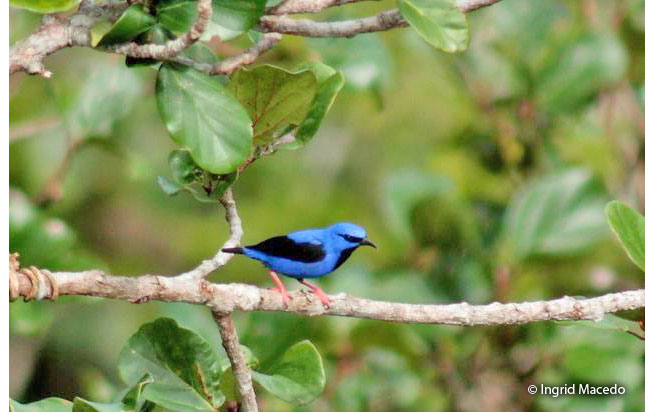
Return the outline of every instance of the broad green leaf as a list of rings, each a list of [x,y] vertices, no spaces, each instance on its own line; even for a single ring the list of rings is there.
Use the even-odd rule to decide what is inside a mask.
[[[325,385],[325,373],[320,354],[311,342],[305,340],[292,346],[267,370],[263,372],[253,372],[253,377],[255,381],[280,399],[300,405],[309,403],[322,393]]]
[[[212,0],[213,10],[213,14],[212,21],[214,24],[210,30],[219,36],[222,41],[227,41],[247,31],[256,25],[263,14],[265,9],[266,0]]]
[[[324,62],[342,73],[346,80],[344,88],[355,91],[362,90],[370,90],[378,92],[390,82],[393,72],[393,59],[378,33],[370,33],[363,36],[358,36],[348,39],[335,38],[309,39],[309,45],[322,56]]]
[[[446,52],[456,52],[466,50],[469,40],[468,25],[465,14],[460,11],[455,0],[398,0],[398,8],[402,15],[426,42],[437,48]]]
[[[144,10],[142,4],[134,4],[129,7],[112,26],[109,30],[102,34],[100,34],[105,28],[105,22],[100,22],[100,27],[91,30],[92,36],[92,45],[106,46],[130,41],[151,28],[155,24],[155,19]]]
[[[645,271],[645,218],[633,209],[619,201],[610,201],[605,208],[605,212],[609,225],[618,238],[630,258],[641,270]]]
[[[628,64],[627,50],[618,38],[607,33],[585,35],[577,40],[566,45],[551,62],[550,66],[538,77],[536,91],[536,102],[549,112],[561,113],[581,107],[582,103],[598,93],[603,88],[614,85],[625,76]]]
[[[12,412],[72,412],[73,403],[63,399],[51,397],[27,404],[22,404],[11,399],[9,401],[9,411]]]
[[[251,121],[246,111],[234,97],[232,93],[223,86],[215,76],[209,76],[184,66],[173,64],[163,64],[159,70],[156,86],[156,94],[159,111],[173,140],[179,144],[188,148],[194,160],[201,168],[216,174],[226,174],[235,171],[249,156],[252,145],[252,134]]]
[[[158,405],[162,406],[169,410],[181,412],[213,412],[217,410],[210,405],[221,405],[224,401],[224,397],[220,391],[217,398],[207,399],[200,397],[195,390],[188,386],[183,386],[175,384],[160,383],[156,382],[151,384],[146,385],[142,393],[143,398]]]
[[[439,176],[423,174],[417,171],[407,170],[395,174],[386,179],[384,183],[383,194],[385,209],[385,214],[387,225],[397,238],[404,242],[408,242],[412,235],[412,231],[410,223],[410,218],[413,211],[417,204],[429,198],[442,194],[452,192],[454,186],[450,181]]]
[[[208,343],[200,336],[189,330],[180,328],[174,320],[167,318],[161,318],[153,322],[145,324],[129,340],[120,355],[118,367],[124,381],[132,385],[140,381],[145,374],[150,374],[155,382],[144,386],[143,394],[145,398],[166,408],[176,410],[201,410],[211,411],[223,404],[224,398],[219,389],[221,370],[218,360]],[[180,403],[189,409],[180,408]]]
[[[198,63],[209,64],[215,64],[219,62],[219,58],[217,56],[210,47],[203,43],[198,42],[185,49],[182,55],[191,59]]]
[[[296,132],[296,142],[290,148],[296,148],[308,142],[316,133],[319,128],[323,118],[329,111],[338,93],[344,84],[344,78],[342,73],[322,63],[314,61],[300,68],[310,70],[316,76],[317,84],[317,92],[307,113],[304,120],[299,126]]]
[[[12,7],[26,9],[38,13],[46,14],[66,11],[74,8],[79,4],[80,0],[10,0],[8,4]]]
[[[161,0],[156,5],[156,17],[158,22],[167,29],[176,33],[185,33],[190,29],[197,17],[197,4],[196,0]]]
[[[81,87],[71,104],[65,108],[66,121],[71,134],[77,138],[82,138],[101,135],[110,135],[112,128],[116,121],[130,113],[131,109],[141,95],[142,87],[140,78],[132,71],[116,62],[110,64],[94,65],[89,73],[85,73],[81,78]]]
[[[227,41],[236,37],[255,26],[264,12],[265,0],[212,0],[213,14],[212,19],[202,38],[207,40],[214,35],[219,36],[222,41]],[[157,19],[163,26],[176,33],[184,33],[188,31],[197,18],[196,0],[162,0],[157,6]]]
[[[582,251],[604,237],[607,233],[603,212],[606,201],[605,192],[586,169],[570,169],[542,177],[524,186],[526,188],[513,198],[507,208],[503,230],[504,240],[508,246],[508,252],[513,257],[521,259],[537,255],[567,255]]]
[[[74,400],[74,404],[72,412],[130,412],[135,411],[132,409],[127,409],[122,402],[106,403],[94,402],[90,401],[77,397]]]
[[[297,126],[304,120],[317,91],[317,79],[311,71],[303,71],[296,73],[291,73],[277,67],[269,65],[263,65],[251,70],[239,70],[232,76],[229,87],[235,96],[247,109],[252,119],[255,143],[264,143],[273,140],[279,132],[292,125]]]

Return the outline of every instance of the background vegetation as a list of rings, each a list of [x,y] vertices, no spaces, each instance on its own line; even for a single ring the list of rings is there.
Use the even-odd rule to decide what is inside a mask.
[[[233,186],[248,243],[293,230],[347,220],[363,225],[380,249],[359,251],[335,274],[318,282],[329,292],[416,303],[523,301],[570,295],[589,296],[644,286],[644,273],[628,259],[605,223],[604,206],[612,198],[643,211],[644,1],[531,1],[506,0],[469,15],[472,32],[468,51],[450,55],[433,49],[410,29],[341,39],[307,40],[288,36],[262,60],[289,68],[306,59],[321,60],[343,72],[347,82],[314,140],[300,150],[284,150],[255,162]],[[46,62],[55,75],[51,80],[21,75],[10,77],[10,245],[24,264],[67,270],[101,267],[118,274],[179,273],[212,255],[227,235],[222,212],[215,204],[201,204],[185,193],[169,198],[157,185],[157,175],[168,175],[167,154],[175,148],[158,114],[154,96],[154,71],[148,68],[126,69],[123,57],[81,49],[60,51]],[[235,314],[240,337],[263,365],[299,341],[310,338],[324,358],[327,381],[324,395],[300,409],[259,390],[261,409],[271,411],[470,411],[643,410],[643,342],[622,331],[617,317],[607,319],[615,328],[596,328],[589,322],[571,325],[543,323],[519,327],[475,328],[401,325],[353,319],[296,317],[284,313]],[[122,346],[141,324],[165,315],[204,336],[215,350],[223,353],[209,309],[181,304],[132,304],[94,299],[60,298],[58,302],[12,303],[10,309],[10,392],[13,399],[31,401],[50,396],[110,400],[122,386],[115,366]],[[529,383],[624,384],[628,393],[617,397],[531,397],[525,389]],[[244,259],[236,259],[209,279],[216,282],[270,283],[261,265]],[[24,37],[38,26],[39,16],[11,9],[11,42]],[[365,14],[387,9],[387,1],[334,10],[330,15]],[[232,53],[232,44],[210,44],[221,55]],[[249,39],[239,38],[234,45],[247,47]]]

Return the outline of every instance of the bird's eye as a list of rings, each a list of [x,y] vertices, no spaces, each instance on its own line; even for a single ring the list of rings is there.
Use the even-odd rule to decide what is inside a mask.
[[[362,238],[348,235],[340,234],[340,236],[349,242],[354,243],[359,243],[364,239]]]

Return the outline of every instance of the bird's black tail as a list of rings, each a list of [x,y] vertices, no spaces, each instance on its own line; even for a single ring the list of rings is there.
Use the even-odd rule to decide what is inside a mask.
[[[222,252],[236,254],[244,254],[244,249],[240,247],[237,247],[233,248],[225,248],[221,249]]]

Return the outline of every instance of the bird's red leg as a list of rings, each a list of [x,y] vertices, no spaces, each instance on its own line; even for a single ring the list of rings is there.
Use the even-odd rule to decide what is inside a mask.
[[[330,300],[323,290],[317,286],[312,284],[308,282],[303,279],[299,279],[299,282],[304,285],[308,287],[314,292],[325,307],[329,307],[331,302]]]
[[[291,299],[287,291],[282,282],[278,276],[274,271],[269,271],[269,274],[272,279],[276,285],[277,287],[271,290],[275,290],[277,291],[281,294],[283,301],[286,306],[289,305],[290,299]]]

